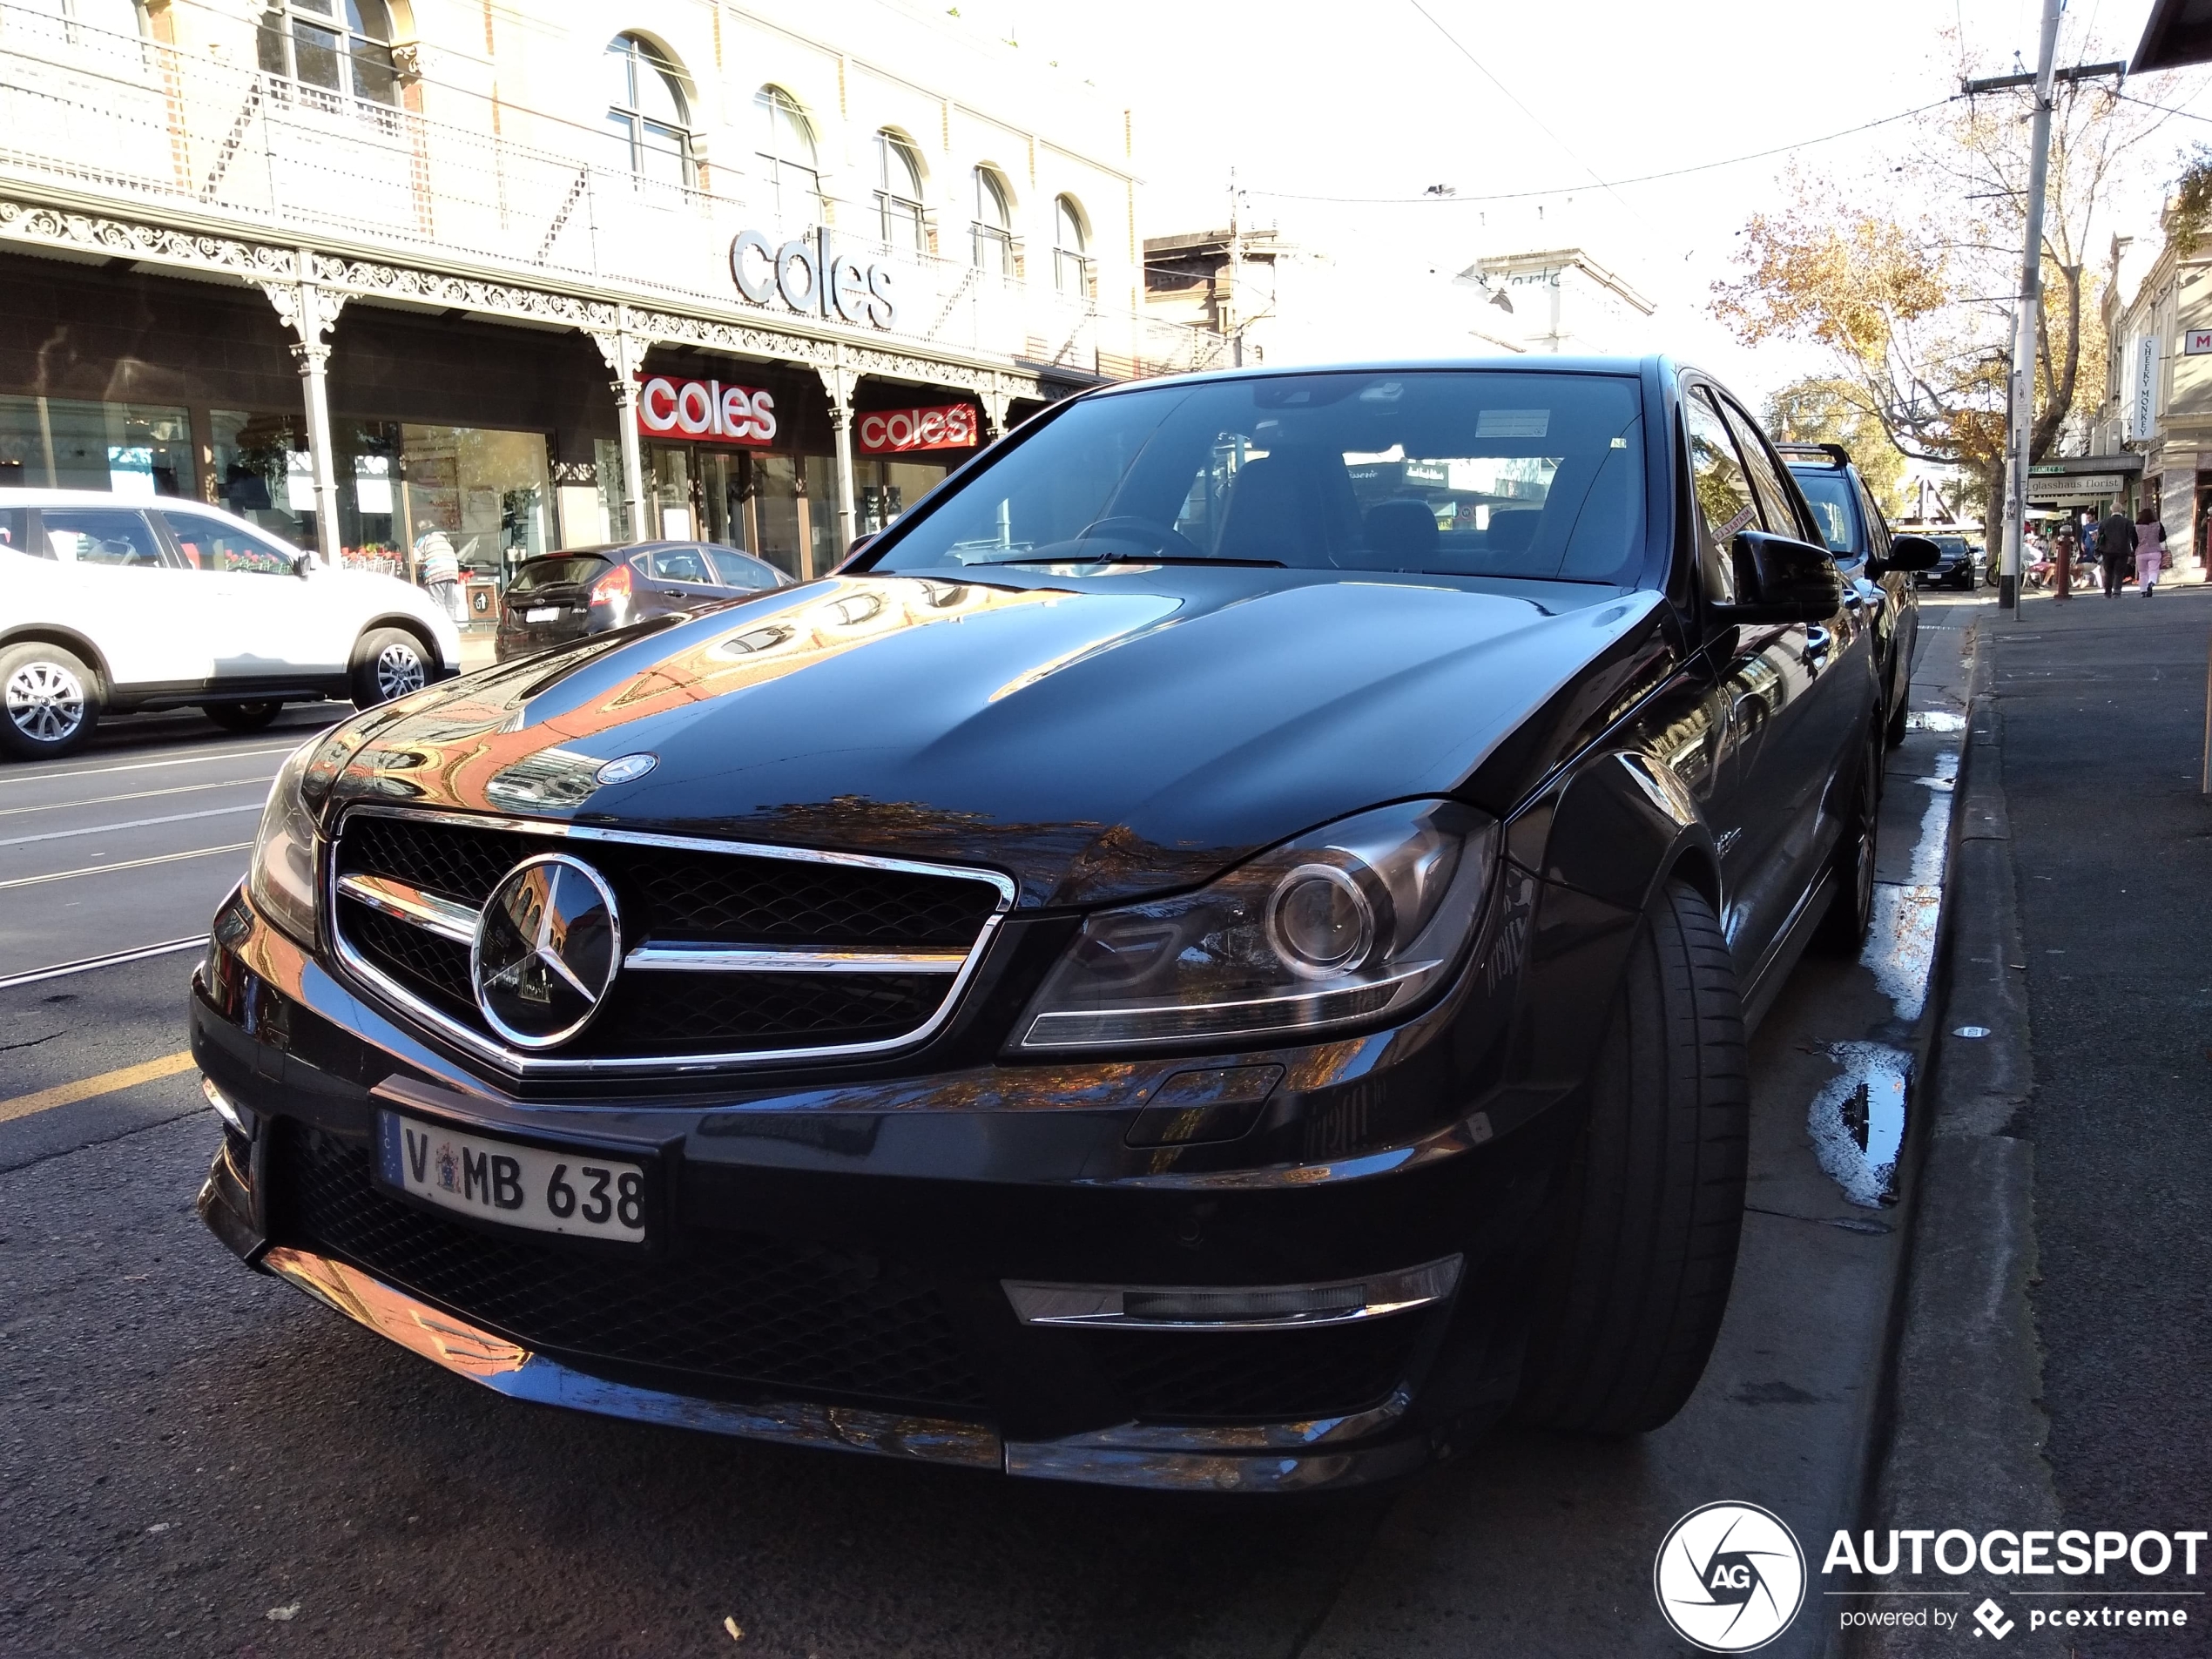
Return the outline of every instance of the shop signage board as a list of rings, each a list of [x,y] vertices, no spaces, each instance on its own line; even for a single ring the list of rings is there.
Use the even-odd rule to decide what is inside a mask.
[[[732,277],[740,296],[755,306],[779,306],[803,315],[888,331],[897,323],[896,268],[881,261],[864,263],[852,254],[837,252],[829,229],[821,226],[778,244],[759,229],[742,230],[732,239],[728,257]]]
[[[2027,482],[2027,499],[2032,503],[2080,503],[2116,497],[2123,492],[2123,480],[2118,475],[2031,475]]]
[[[772,444],[778,431],[773,395],[766,390],[725,384],[716,381],[680,380],[656,375],[642,381],[637,406],[637,424],[642,436],[757,447]]]
[[[974,406],[962,403],[936,407],[869,412],[857,417],[854,427],[855,445],[861,454],[887,455],[968,448],[978,442],[979,418]]]
[[[2184,354],[2190,355],[2212,354],[2212,330],[2189,330],[2184,335]]]

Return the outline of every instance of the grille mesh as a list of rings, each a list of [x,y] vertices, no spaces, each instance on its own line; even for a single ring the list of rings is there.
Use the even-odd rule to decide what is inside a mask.
[[[388,1198],[371,1186],[368,1147],[284,1121],[276,1126],[278,1227],[284,1242],[340,1255],[381,1278],[437,1302],[530,1348],[740,1383],[971,1412],[984,1406],[983,1386],[968,1364],[934,1285],[871,1254],[816,1244],[692,1230],[677,1257],[628,1262],[481,1233]]]
[[[575,840],[467,825],[358,814],[347,819],[335,854],[339,873],[382,876],[479,908],[514,865],[533,853],[557,850],[583,860],[607,878],[622,908],[625,941],[786,948],[964,949],[972,946],[999,901],[996,887],[982,880],[629,843]],[[952,988],[949,974],[624,972],[604,1013],[558,1057],[644,1059],[806,1048],[841,1048],[894,1041],[927,1024]],[[440,1011],[482,1031],[469,978],[468,949],[346,898],[336,918],[346,940],[383,974]]]

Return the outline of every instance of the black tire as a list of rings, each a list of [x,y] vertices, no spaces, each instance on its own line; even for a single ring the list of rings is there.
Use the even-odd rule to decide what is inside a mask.
[[[357,646],[349,676],[351,698],[357,708],[366,710],[420,689],[430,683],[434,658],[428,648],[415,634],[399,628],[380,628],[365,634]]]
[[[64,649],[42,642],[29,642],[0,651],[0,752],[22,760],[55,759],[75,752],[89,741],[100,715],[100,688],[98,678],[79,658]]]
[[[1901,745],[1907,733],[1910,696],[1900,696],[1892,711],[1884,729],[1884,740],[1885,748],[1894,748]]]
[[[1871,929],[1878,844],[1884,745],[1871,733],[1861,747],[1860,761],[1851,784],[1851,809],[1833,856],[1834,893],[1811,942],[1824,954],[1854,956],[1863,948]]]
[[[264,729],[276,718],[283,705],[278,701],[202,705],[202,712],[212,721],[228,731],[235,732],[251,732]]]
[[[1709,1360],[1732,1285],[1743,1209],[1748,1148],[1748,1071],[1739,991],[1724,936],[1709,903],[1689,886],[1674,882],[1662,890],[1640,927],[1592,1069],[1586,1126],[1566,1177],[1560,1225],[1546,1269],[1517,1411],[1525,1422],[1602,1435],[1643,1433],[1668,1422],[1689,1399]]]

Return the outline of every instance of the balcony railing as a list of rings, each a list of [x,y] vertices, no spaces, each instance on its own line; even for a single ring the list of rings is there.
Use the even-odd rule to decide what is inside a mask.
[[[49,182],[156,215],[163,206],[237,223],[241,233],[368,244],[392,258],[466,266],[547,287],[583,283],[625,293],[636,301],[744,312],[729,274],[728,249],[738,230],[758,227],[779,240],[811,227],[781,224],[735,195],[642,179],[617,165],[603,134],[556,118],[505,106],[502,128],[525,131],[535,143],[323,89],[160,43],[0,3],[0,179]],[[886,341],[1013,362],[1047,363],[1122,379],[1217,366],[1226,359],[1220,336],[982,271],[968,263],[892,248],[863,235],[836,233],[841,251],[898,267],[899,316]],[[425,103],[465,105],[465,95],[427,86]],[[830,203],[830,214],[862,226],[868,215]],[[241,25],[239,52],[252,54],[251,25]]]

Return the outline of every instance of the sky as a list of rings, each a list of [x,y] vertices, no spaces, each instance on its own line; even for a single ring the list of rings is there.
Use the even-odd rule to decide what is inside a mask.
[[[1787,153],[1643,184],[1618,182],[1817,139],[1949,97],[1958,90],[1961,40],[1989,74],[2033,62],[2040,6],[2033,0],[1859,0],[1848,10],[1750,0],[1693,0],[1686,6],[1599,0],[1390,0],[1212,7],[1180,0],[961,0],[961,21],[1083,77],[1133,109],[1145,233],[1223,226],[1232,166],[1253,219],[1356,277],[1361,303],[1345,307],[1341,354],[1468,351],[1462,318],[1423,302],[1426,273],[1461,270],[1482,255],[1579,244],[1656,302],[1651,344],[1710,368],[1752,401],[1818,365],[1811,349],[1741,346],[1705,311],[1712,283],[1730,277],[1741,227],[1752,212],[1784,204]],[[2212,120],[2173,120],[2141,150],[2138,173],[2099,232],[2153,235],[2159,199],[2188,144],[2212,141]],[[1879,179],[1911,142],[1910,126],[1903,123],[1793,152],[1795,159],[1845,178]],[[2140,36],[2150,0],[2070,0],[2067,33],[2095,39],[2090,61],[2128,57]],[[2212,118],[2212,75],[2195,71],[2165,83],[2160,98]],[[1326,202],[1314,197],[1410,199],[1437,184],[1457,192],[1445,200]],[[1518,202],[1474,199],[1530,191],[1559,192]]]

